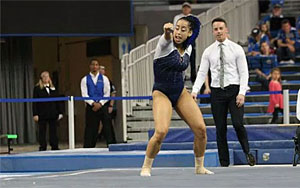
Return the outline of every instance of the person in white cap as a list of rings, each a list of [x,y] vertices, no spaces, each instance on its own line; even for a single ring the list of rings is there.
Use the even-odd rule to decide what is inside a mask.
[[[175,27],[177,22],[180,18],[188,16],[192,16],[197,17],[192,14],[191,15],[192,9],[191,4],[188,2],[184,2],[182,5],[182,13],[175,16],[173,20],[173,24]],[[196,78],[196,70],[195,59],[196,55],[195,50],[196,46],[195,45],[195,41],[192,45],[192,52],[190,58],[190,68],[191,66],[190,79],[193,84]]]
[[[177,21],[181,18],[187,16],[192,15],[191,12],[192,12],[192,8],[190,3],[186,2],[185,1],[182,5],[182,13],[175,16],[173,20],[173,25],[176,26]]]

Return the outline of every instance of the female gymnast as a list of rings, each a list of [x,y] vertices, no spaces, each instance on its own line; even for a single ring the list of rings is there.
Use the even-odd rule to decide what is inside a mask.
[[[191,43],[195,41],[199,33],[200,25],[199,19],[191,15],[178,20],[173,32],[173,24],[169,23],[164,24],[163,28],[164,32],[157,45],[154,57],[154,75],[155,79],[153,89],[153,113],[155,125],[155,132],[148,144],[144,161],[140,174],[142,176],[151,176],[151,170],[153,161],[160,149],[163,140],[167,134],[172,114],[172,107],[174,107],[179,116],[187,123],[194,133],[195,174],[212,174],[214,173],[204,168],[204,156],[207,140],[205,123],[201,112],[198,106],[188,91],[184,87],[183,71],[188,67],[192,48]]]

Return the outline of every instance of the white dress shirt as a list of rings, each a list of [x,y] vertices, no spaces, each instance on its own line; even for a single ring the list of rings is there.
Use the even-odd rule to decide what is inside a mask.
[[[50,85],[49,84],[45,84],[44,87],[46,90],[49,95],[50,93],[50,88],[49,90]]]
[[[225,59],[224,66],[224,87],[231,85],[240,85],[239,94],[245,95],[245,94],[248,89],[248,77],[249,79],[247,62],[244,50],[241,46],[227,39],[223,43],[224,61]],[[194,86],[192,92],[198,93],[202,86],[204,82],[207,75],[209,68],[211,72],[212,83],[211,81],[211,87],[220,88],[220,47],[218,46],[221,42],[216,41],[203,51],[203,53],[200,66]]]
[[[103,88],[104,96],[102,97],[110,97],[110,83],[108,78],[104,75],[103,74],[103,78],[104,90]],[[84,76],[81,81],[81,91],[82,97],[91,97],[88,94],[87,83],[86,76]],[[90,74],[94,84],[96,85],[98,79],[99,73],[96,74],[96,77],[94,74],[90,73],[88,74]],[[92,106],[92,105],[94,101],[92,100],[85,100],[85,102]],[[103,106],[108,100],[100,100],[100,102]]]

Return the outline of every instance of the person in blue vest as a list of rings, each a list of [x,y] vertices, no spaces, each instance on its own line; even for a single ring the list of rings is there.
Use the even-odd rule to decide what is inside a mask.
[[[164,33],[160,38],[156,48],[153,62],[154,76],[154,83],[152,95],[153,99],[153,114],[155,127],[155,131],[148,144],[144,161],[140,174],[142,176],[151,176],[151,170],[154,158],[155,158],[159,151],[162,143],[168,131],[172,115],[173,107],[180,116],[190,127],[194,133],[195,174],[214,174],[204,167],[204,155],[207,141],[206,128],[201,111],[191,95],[184,86],[183,73],[189,65],[192,48],[191,44],[196,40],[200,30],[200,23],[197,17],[191,16],[179,18],[174,28],[172,23],[164,23]]]
[[[86,120],[86,124],[84,136],[84,148],[92,148],[96,146],[98,134],[99,124],[101,120],[103,126],[104,136],[106,140],[107,145],[111,144],[116,143],[110,116],[108,112],[108,106],[104,104],[106,104],[109,100],[85,100],[86,106],[86,115],[85,113]],[[99,73],[100,65],[98,59],[92,59],[89,66],[90,70],[90,73],[83,77],[81,81],[81,89],[82,97],[110,97],[110,84],[109,79],[105,76]]]

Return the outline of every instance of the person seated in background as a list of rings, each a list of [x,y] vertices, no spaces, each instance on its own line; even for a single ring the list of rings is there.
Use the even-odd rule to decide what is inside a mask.
[[[281,28],[283,28],[279,31],[277,44],[278,44],[277,54],[278,58],[278,62],[283,63],[294,64],[295,56],[295,44],[297,39],[299,38],[297,30],[295,28],[291,27],[290,21],[286,19],[284,19],[281,24]]]
[[[261,37],[264,38],[266,36],[267,36],[270,42],[269,44],[272,48],[273,47],[275,46],[275,42],[276,38],[273,38],[271,35],[270,30],[268,24],[264,23],[263,23],[259,25],[259,28],[261,33]]]
[[[246,55],[252,56],[256,56],[260,54],[260,43],[265,42],[269,42],[269,39],[267,35],[262,36],[262,34],[258,28],[253,28],[251,32],[251,36],[248,39],[248,54]]]
[[[277,22],[276,21],[276,17],[277,19],[279,18],[283,19],[284,17],[282,13],[282,5],[278,4],[275,4],[272,8],[272,13],[264,17],[259,23],[259,25],[264,24],[264,23],[267,24],[268,28],[270,28],[270,33],[273,39],[274,38],[278,35],[278,33],[280,28],[273,28],[270,26],[274,25],[274,23],[273,24],[271,23],[272,21],[274,22],[274,18],[275,19],[275,26]]]
[[[284,17],[282,13],[282,5],[281,5],[277,3],[278,4],[274,4],[272,7],[272,11],[271,14],[268,15],[263,18],[259,23],[259,25],[263,24],[264,23],[268,24],[268,26],[270,26],[270,22],[271,18],[284,18]]]
[[[256,77],[256,81],[261,83],[262,84],[262,88],[260,88],[264,91],[268,91],[269,89],[269,84],[271,76],[270,71],[271,73],[271,68],[270,70],[269,66],[264,66],[262,65],[260,69],[259,68],[255,69]],[[274,51],[272,48],[271,49],[269,45],[266,41],[261,43],[261,50],[260,48],[261,57],[273,56],[274,55]],[[276,63],[269,61],[262,61],[262,64],[265,63],[272,63],[277,64],[277,61]],[[275,59],[276,61],[276,58]]]
[[[272,7],[277,4],[281,5],[282,7],[284,4],[284,0],[270,0],[271,5]]]
[[[296,46],[296,56],[300,56],[300,16],[298,16],[296,24],[296,27],[298,34],[299,37],[298,38],[296,41],[295,48]]]
[[[196,44],[195,41],[192,45],[192,52],[190,58],[190,79],[192,83],[194,83],[197,75],[196,74],[196,49]],[[173,20],[173,26],[175,27],[177,22],[180,18],[188,16],[193,15],[192,12],[192,5],[188,2],[187,1],[182,4],[182,13],[175,16]],[[186,76],[186,79],[188,79],[188,76]]]

